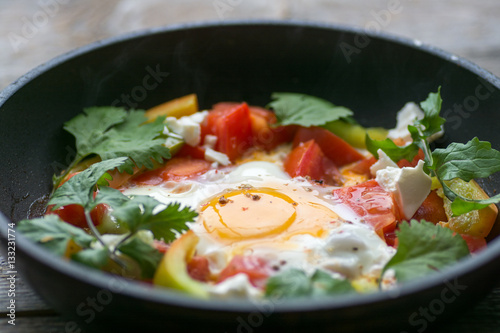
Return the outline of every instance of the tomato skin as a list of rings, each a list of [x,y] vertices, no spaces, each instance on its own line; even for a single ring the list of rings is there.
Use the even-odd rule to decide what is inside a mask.
[[[63,206],[57,209],[53,210],[53,206],[47,207],[46,214],[53,214],[57,215],[64,221],[77,227],[84,228],[88,227],[86,219],[84,213],[84,209],[81,205],[74,204]],[[92,210],[90,214],[93,223],[96,227],[101,224],[104,217],[108,210],[108,206],[104,204],[99,204]]]
[[[203,282],[208,282],[210,274],[209,265],[208,259],[202,256],[194,256],[187,264],[187,268],[189,276],[195,280]]]
[[[340,181],[340,174],[334,163],[327,158],[326,158],[318,144],[314,140],[310,140],[304,143],[301,143],[290,152],[284,162],[284,169],[291,177],[308,176],[313,180],[324,181],[330,184],[338,184]]]
[[[325,129],[318,127],[308,127],[310,128],[300,127],[295,134],[293,142],[293,147],[298,146],[301,142],[305,142],[314,139],[317,144],[318,144],[325,155],[327,157],[338,167],[364,159],[364,156],[340,137]]]
[[[252,127],[249,108],[246,102],[235,105],[232,103],[223,104],[219,103],[217,107],[210,111],[207,117],[201,127],[202,138],[208,134],[217,136],[217,141],[215,146],[215,150],[227,155],[231,161],[234,161],[242,155],[252,144]]]
[[[131,179],[131,182],[140,185],[158,185],[166,181],[174,180],[175,181],[190,179],[210,170],[211,166],[210,162],[200,159],[196,159],[185,157],[174,157],[166,162],[162,167],[143,173]]]
[[[397,223],[403,215],[395,200],[393,194],[384,190],[375,180],[370,180],[366,182],[355,186],[340,188],[332,191],[334,200],[345,204],[350,208],[367,223],[374,227],[375,232],[385,241],[385,234],[389,234],[395,230]]]
[[[448,219],[445,212],[444,203],[443,199],[437,194],[436,190],[432,190],[422,204],[415,213],[412,218],[419,221],[423,219],[427,221],[435,224],[439,222],[446,222]]]
[[[219,283],[230,277],[240,273],[246,274],[252,284],[257,287],[263,287],[265,283],[271,272],[271,268],[267,264],[266,260],[260,257],[253,256],[249,256],[235,255],[226,267],[222,271],[217,279],[217,283]]]

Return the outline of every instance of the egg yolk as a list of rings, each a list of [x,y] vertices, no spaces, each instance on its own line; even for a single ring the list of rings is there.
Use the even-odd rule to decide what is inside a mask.
[[[231,243],[238,241],[256,239],[268,239],[280,235],[287,238],[299,233],[307,233],[320,238],[325,232],[325,224],[338,220],[338,215],[321,205],[305,200],[295,195],[293,200],[289,195],[272,188],[252,188],[231,191],[217,196],[202,206],[200,216],[206,231],[220,241]]]

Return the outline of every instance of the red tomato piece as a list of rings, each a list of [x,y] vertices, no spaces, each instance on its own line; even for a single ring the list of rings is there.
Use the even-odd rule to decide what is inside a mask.
[[[280,144],[291,141],[298,127],[299,126],[284,126],[272,127],[271,125],[276,123],[277,121],[275,114],[271,111],[263,108],[250,106],[250,114],[253,136],[253,146],[269,151],[275,148]]]
[[[153,239],[153,245],[155,249],[156,249],[161,253],[166,253],[170,246],[170,245],[166,243],[162,240]]]
[[[344,167],[343,171],[350,171],[357,174],[361,175],[365,175],[369,177],[369,178],[373,178],[370,171],[370,167],[377,161],[375,157],[371,157],[362,159],[362,160],[352,163]]]
[[[240,157],[252,144],[252,127],[249,108],[246,103],[237,104],[235,107],[233,103],[229,103],[224,105],[221,104],[217,107],[210,111],[205,121],[202,125],[202,136],[209,134],[214,135],[218,138],[214,149],[227,155],[232,162]]]
[[[232,259],[227,266],[223,269],[218,278],[217,283],[221,282],[230,277],[240,273],[246,274],[252,284],[257,287],[263,287],[265,283],[271,272],[271,269],[268,265],[265,259],[259,257],[253,256],[249,256],[236,255]]]
[[[187,267],[188,273],[190,276],[192,278],[199,281],[206,282],[208,281],[210,275],[209,264],[208,259],[202,256],[195,256],[188,262]]]
[[[437,192],[435,190],[430,192],[430,193],[415,213],[412,218],[419,221],[422,219],[435,224],[441,221],[445,222],[448,220],[445,212],[443,199],[437,195]]]
[[[394,231],[398,221],[400,221],[402,216],[400,209],[397,205],[392,193],[386,191],[374,180],[370,180],[366,182],[355,186],[340,188],[332,191],[335,200],[344,203],[354,211],[358,216],[362,217],[365,222],[371,225],[380,237],[385,240],[385,234],[389,234]]]
[[[141,185],[158,185],[165,181],[173,180],[177,181],[182,180],[191,179],[211,169],[211,163],[207,161],[199,159],[194,159],[186,157],[174,157],[168,161],[161,167],[141,174],[135,177],[131,181],[134,183]]]
[[[284,162],[284,169],[291,177],[308,176],[313,180],[324,181],[330,184],[338,184],[340,181],[340,174],[335,164],[326,157],[317,143],[313,140],[310,140],[304,143],[301,143],[290,152]]]
[[[485,238],[481,237],[477,237],[464,234],[459,235],[466,241],[470,253],[477,253],[487,247],[487,243]]]
[[[296,132],[293,142],[293,147],[299,146],[299,143],[308,141],[312,139],[318,144],[325,155],[327,157],[338,167],[361,160],[365,157],[348,143],[328,130],[318,127],[311,127],[307,128],[301,127]]]
[[[82,228],[88,228],[87,222],[85,218],[84,209],[81,205],[74,204],[63,206],[53,211],[53,206],[47,207],[46,214],[53,214],[57,215],[64,221],[75,226]],[[100,225],[108,209],[108,206],[104,204],[99,204],[92,210],[90,214],[93,224],[96,226]]]
[[[204,159],[205,157],[205,148],[200,146],[193,147],[186,144],[185,143],[175,155],[177,157],[190,157],[196,159]]]

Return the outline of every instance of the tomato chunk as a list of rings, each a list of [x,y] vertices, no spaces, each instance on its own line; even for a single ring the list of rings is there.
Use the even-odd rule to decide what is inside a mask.
[[[195,280],[204,282],[208,281],[210,275],[209,264],[208,259],[202,256],[194,256],[187,264],[188,275]]]
[[[240,157],[252,144],[252,127],[249,108],[246,103],[236,104],[229,103],[226,105],[220,105],[209,112],[208,116],[202,126],[202,137],[208,134],[217,136],[215,150],[227,155],[232,162]]]
[[[82,206],[75,204],[71,204],[69,205],[63,206],[57,209],[53,210],[53,206],[49,206],[47,209],[46,214],[53,214],[57,215],[64,221],[75,226],[82,228],[87,228],[88,226],[84,213],[84,209]],[[104,204],[99,204],[92,210],[90,214],[93,223],[96,227],[101,224],[104,217],[108,210],[108,206]]]
[[[158,185],[165,181],[173,180],[177,181],[182,180],[191,179],[211,169],[211,163],[207,161],[199,159],[194,159],[186,157],[175,157],[166,162],[165,165],[161,167],[141,174],[133,178],[131,182],[141,185]]]
[[[466,242],[470,253],[477,253],[487,247],[487,243],[485,238],[472,236],[470,235],[462,234],[460,235]]]
[[[275,114],[271,111],[263,108],[250,106],[250,114],[253,136],[253,146],[269,151],[275,148],[280,144],[291,141],[298,127],[293,125],[272,127],[277,121]]]
[[[218,278],[217,282],[221,282],[230,277],[240,273],[246,274],[252,284],[257,287],[263,287],[265,283],[271,272],[271,269],[268,265],[265,259],[259,257],[253,256],[249,256],[236,255],[232,259],[227,266],[223,269]]]
[[[430,191],[430,193],[415,213],[412,218],[420,221],[423,219],[427,221],[435,224],[442,221],[446,222],[448,219],[445,211],[443,199],[437,194],[436,190]]]
[[[296,132],[293,142],[293,147],[297,146],[302,142],[306,142],[312,139],[318,144],[325,155],[327,157],[338,167],[364,159],[363,155],[345,141],[328,130],[318,127],[311,127],[307,128],[301,127]]]
[[[310,140],[304,143],[301,143],[290,152],[284,162],[284,169],[291,177],[308,176],[314,180],[323,181],[333,184],[337,184],[340,183],[340,174],[335,164],[326,158],[318,144],[314,140]]]
[[[385,240],[385,234],[389,234],[395,230],[397,222],[401,220],[402,214],[399,207],[397,205],[392,193],[386,191],[374,180],[370,180],[366,182],[355,186],[340,188],[332,191],[335,200],[344,203],[349,207],[368,224],[372,226],[378,235]]]

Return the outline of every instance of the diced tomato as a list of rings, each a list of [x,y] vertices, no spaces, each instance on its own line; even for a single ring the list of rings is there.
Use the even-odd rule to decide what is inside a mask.
[[[470,253],[477,253],[487,247],[487,243],[485,238],[472,236],[471,235],[461,234],[461,236],[466,242]]]
[[[195,147],[184,144],[176,154],[175,156],[178,157],[190,157],[196,159],[204,159],[205,157],[205,148],[200,146],[195,146]]]
[[[394,231],[398,221],[400,221],[403,215],[400,209],[397,205],[392,193],[386,191],[373,179],[361,184],[349,187],[344,187],[332,191],[334,200],[344,203],[349,207],[368,224],[372,226],[377,234],[384,240],[386,235]]]
[[[200,256],[194,256],[187,264],[187,268],[189,276],[192,278],[196,280],[204,282],[208,281],[210,275],[209,264],[209,263],[206,257]]]
[[[310,140],[304,143],[301,143],[293,149],[284,161],[284,169],[291,177],[308,176],[313,180],[324,181],[330,184],[340,184],[340,174],[334,163],[329,160],[323,153],[318,144],[314,140]]]
[[[166,162],[165,165],[161,167],[141,174],[133,178],[131,182],[142,185],[158,185],[165,181],[173,180],[175,181],[191,179],[211,169],[211,163],[207,161],[199,159],[194,159],[186,157],[175,157]]]
[[[372,176],[370,171],[370,167],[377,161],[375,157],[371,157],[365,158],[356,162],[349,164],[351,165],[346,165],[343,169],[343,171],[350,171],[357,174],[361,175],[365,175],[371,178]]]
[[[88,227],[85,217],[84,213],[84,209],[81,205],[74,204],[63,206],[53,211],[53,206],[47,207],[46,214],[53,214],[57,215],[64,221],[78,227],[83,228]],[[93,223],[96,227],[101,224],[104,216],[107,212],[108,206],[104,204],[99,204],[92,210],[90,214]]]
[[[263,287],[265,283],[271,272],[271,269],[268,265],[265,259],[259,257],[253,256],[248,256],[236,255],[222,271],[219,276],[217,282],[221,282],[230,277],[240,273],[246,274],[252,284],[257,287]]]
[[[419,149],[419,151],[412,161],[409,161],[405,159],[400,160],[397,164],[400,168],[407,167],[414,167],[418,164],[419,160],[423,160],[425,157],[425,155],[422,149]],[[401,146],[408,144],[403,139],[399,138],[396,139],[393,139],[393,141],[396,145]]]
[[[170,245],[166,243],[162,240],[154,239],[153,241],[153,245],[155,249],[156,249],[161,253],[167,253],[165,252],[169,249]]]
[[[441,221],[445,222],[448,220],[445,212],[443,199],[437,194],[436,190],[429,192],[429,194],[422,204],[415,213],[412,218],[419,221],[422,219],[435,224]]]
[[[254,146],[268,151],[273,149],[283,143],[291,141],[298,127],[293,125],[273,127],[271,125],[276,123],[277,120],[275,114],[271,111],[263,108],[250,106],[250,114],[253,136],[253,144]]]
[[[328,130],[318,127],[311,127],[307,128],[301,127],[296,132],[293,142],[293,147],[299,146],[299,143],[308,141],[312,139],[318,144],[325,155],[327,157],[338,167],[361,160],[365,157],[348,143]]]
[[[233,161],[242,155],[252,144],[252,128],[249,108],[246,103],[236,104],[229,103],[225,107],[219,106],[210,111],[207,117],[201,127],[202,138],[208,134],[215,135],[217,139],[215,150],[225,154]]]

